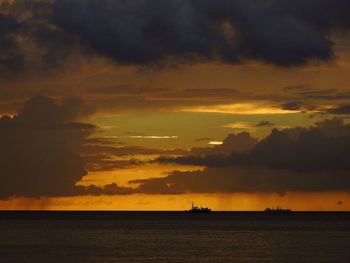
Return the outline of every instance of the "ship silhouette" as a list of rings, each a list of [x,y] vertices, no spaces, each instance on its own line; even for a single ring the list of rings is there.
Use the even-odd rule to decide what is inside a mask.
[[[211,212],[211,209],[206,207],[199,207],[195,206],[193,202],[192,201],[192,206],[190,210],[186,210],[186,212],[193,213],[207,213]]]
[[[275,206],[277,207],[267,208],[265,209],[264,212],[270,214],[287,214],[292,213],[292,210],[290,209],[283,209],[283,208],[279,206]]]

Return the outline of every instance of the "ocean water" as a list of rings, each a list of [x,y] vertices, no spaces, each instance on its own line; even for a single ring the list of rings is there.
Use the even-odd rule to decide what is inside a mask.
[[[190,214],[182,212],[0,212],[0,262],[60,262],[64,263],[77,262],[152,262],[156,263],[175,262],[208,262],[213,263],[250,262],[350,262],[350,213],[294,213],[290,215],[268,215],[256,212],[216,212],[209,214]]]

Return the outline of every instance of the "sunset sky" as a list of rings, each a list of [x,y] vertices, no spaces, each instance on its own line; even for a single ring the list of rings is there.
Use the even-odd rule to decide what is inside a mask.
[[[183,210],[189,208],[192,202],[218,210],[259,210],[276,205],[297,210],[350,210],[350,60],[350,1],[344,0],[110,0],[0,0],[0,209],[119,210]]]

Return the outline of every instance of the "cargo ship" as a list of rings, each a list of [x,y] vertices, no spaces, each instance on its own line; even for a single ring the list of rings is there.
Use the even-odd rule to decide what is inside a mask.
[[[283,208],[279,206],[275,206],[277,207],[267,208],[263,211],[268,214],[288,214],[292,213],[292,210],[290,209],[283,209]]]
[[[192,203],[192,206],[190,210],[186,210],[186,212],[193,213],[210,213],[212,210],[210,208],[204,207],[198,207],[193,204],[195,203]]]

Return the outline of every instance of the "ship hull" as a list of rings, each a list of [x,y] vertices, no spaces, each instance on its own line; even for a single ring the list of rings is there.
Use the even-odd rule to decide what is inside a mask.
[[[290,214],[293,212],[290,210],[268,210],[266,211],[267,210],[263,211],[267,214],[271,214],[272,215],[277,214],[275,215],[286,214]]]
[[[210,210],[187,210],[184,212],[191,213],[209,213],[212,211]]]

